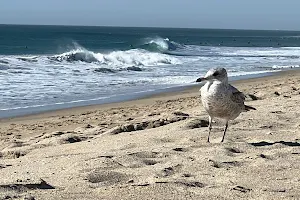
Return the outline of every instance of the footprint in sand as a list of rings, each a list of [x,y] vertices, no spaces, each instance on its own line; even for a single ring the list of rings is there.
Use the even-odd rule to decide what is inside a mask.
[[[97,186],[108,186],[112,185],[125,183],[129,181],[127,180],[132,180],[132,177],[122,173],[111,171],[94,170],[94,171],[89,173],[87,176],[86,180],[91,183],[93,184],[97,184]]]
[[[73,143],[80,142],[85,140],[88,138],[85,136],[77,135],[74,133],[73,133],[55,132],[53,133],[47,134],[42,137],[41,138],[36,144],[39,145],[49,145],[47,146],[55,145]]]
[[[118,162],[121,165],[125,167],[132,168],[138,168],[151,165],[154,165],[161,162],[161,158],[162,158],[166,155],[163,153],[153,152],[149,152],[145,151],[143,152],[129,153],[129,154],[116,157],[115,159],[114,157],[114,161]]]
[[[96,169],[99,170],[116,169],[125,167],[122,164],[115,160],[113,156],[100,156],[98,157],[85,160],[84,166],[86,166],[86,169],[82,171],[85,172],[89,172],[93,170],[95,170],[95,166],[97,167]]]
[[[226,150],[226,154],[229,156],[236,156],[238,154],[245,153],[243,151],[235,147],[226,147],[225,150]]]
[[[178,147],[171,150],[174,150],[172,151],[181,152],[187,152],[190,150],[187,148]]]
[[[135,156],[139,158],[159,158],[163,156],[163,153],[148,151],[140,151],[142,152],[130,153],[127,155],[134,156]]]
[[[56,188],[52,186],[42,179],[41,179],[37,181],[31,181],[33,182],[27,180],[27,183],[20,183],[21,182],[17,180],[17,183],[9,184],[4,184],[0,185],[0,191],[2,190],[7,191],[11,190],[20,192],[23,191],[23,192],[27,190],[38,189],[54,189]]]
[[[180,170],[182,167],[183,166],[179,164],[174,166],[168,167],[167,167],[163,169],[158,173],[158,177],[168,177],[173,175],[180,171]]]
[[[199,119],[193,119],[189,121],[188,121],[185,126],[187,129],[192,129],[204,127],[208,127],[209,124],[207,120]]]
[[[144,162],[143,163],[146,165],[154,165],[158,163],[160,163],[154,160],[150,160],[146,159],[142,161]]]
[[[189,116],[176,115],[174,116],[170,116],[168,119],[162,118],[154,120],[150,120],[134,123],[125,124],[111,128],[102,134],[116,135],[125,132],[130,132],[142,130],[146,129],[157,128],[161,126],[168,125],[168,124],[176,122],[187,119],[188,117]]]
[[[238,161],[227,161],[223,162],[212,160],[211,159],[208,161],[212,162],[212,166],[216,168],[225,168],[227,169],[233,167],[238,167],[242,165],[242,163]]]

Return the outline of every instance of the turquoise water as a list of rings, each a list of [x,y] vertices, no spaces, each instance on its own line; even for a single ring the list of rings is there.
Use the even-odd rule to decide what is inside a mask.
[[[104,27],[50,26],[0,25],[0,116],[7,116],[7,113],[29,113],[35,110],[45,110],[82,105],[88,105],[94,103],[109,102],[113,99],[131,99],[142,93],[153,93],[162,89],[193,84],[197,77],[204,74],[210,67],[224,67],[228,69],[229,75],[237,77],[243,75],[257,74],[299,67],[300,43],[300,32],[296,31],[219,30],[207,29],[136,28]]]
[[[158,37],[161,38],[167,38],[179,44],[190,45],[240,47],[300,47],[300,31],[276,31],[236,30],[198,29],[142,28],[87,27],[65,26],[29,26],[7,25],[0,25],[0,55],[16,55],[31,54],[35,55],[63,53],[74,48],[73,41],[94,52],[108,52],[114,50],[127,50],[133,48],[144,48],[155,51],[155,47],[150,45],[144,45],[148,38],[150,39]]]

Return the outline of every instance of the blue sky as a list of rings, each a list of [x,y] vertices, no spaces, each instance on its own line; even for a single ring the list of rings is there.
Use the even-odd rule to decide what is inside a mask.
[[[300,30],[300,0],[201,0],[84,0],[0,0],[0,24],[44,24],[67,25],[83,25],[112,26],[179,27],[212,28],[262,29],[277,29]]]

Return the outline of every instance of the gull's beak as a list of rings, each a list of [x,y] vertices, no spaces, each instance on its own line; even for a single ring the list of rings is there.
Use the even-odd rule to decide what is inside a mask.
[[[195,81],[197,82],[201,82],[206,80],[206,78],[202,77],[200,78],[199,78]]]

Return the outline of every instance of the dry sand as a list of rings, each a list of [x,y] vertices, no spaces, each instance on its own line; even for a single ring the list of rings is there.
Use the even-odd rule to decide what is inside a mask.
[[[246,94],[250,94],[247,104],[256,107],[257,111],[243,113],[235,120],[231,122],[224,143],[220,143],[223,127],[217,122],[212,130],[211,143],[207,143],[207,115],[200,104],[198,87],[192,87],[183,91],[163,94],[144,99],[120,103],[69,109],[17,118],[0,120],[0,198],[25,199],[186,199],[300,199],[300,106],[300,71],[287,71],[272,76],[233,82],[233,84]]]

